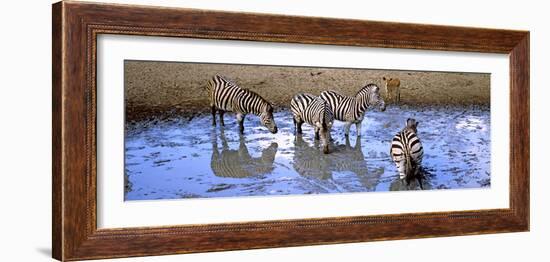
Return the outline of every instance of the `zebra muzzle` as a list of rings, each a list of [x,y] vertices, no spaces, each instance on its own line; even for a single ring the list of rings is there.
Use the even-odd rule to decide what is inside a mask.
[[[270,129],[271,134],[272,133],[275,134],[279,131],[278,130],[277,126],[276,126]]]

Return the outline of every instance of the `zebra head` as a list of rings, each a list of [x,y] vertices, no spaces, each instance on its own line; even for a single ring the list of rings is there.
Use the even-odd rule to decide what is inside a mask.
[[[362,111],[366,110],[367,107],[378,106],[380,110],[381,111],[385,111],[386,107],[385,101],[383,99],[380,94],[380,89],[377,85],[373,84],[368,84],[361,89],[360,89],[356,96],[356,98],[358,101],[361,107]]]
[[[416,134],[417,132],[417,127],[419,123],[419,122],[414,119],[410,118],[409,117],[406,121],[406,128],[413,130]]]
[[[261,124],[267,128],[270,132],[274,134],[278,132],[278,129],[273,116],[273,107],[269,104],[267,104],[264,109],[260,114],[260,116]]]

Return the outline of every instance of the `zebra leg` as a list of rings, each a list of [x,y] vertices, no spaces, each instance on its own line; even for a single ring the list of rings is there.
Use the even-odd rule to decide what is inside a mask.
[[[218,110],[219,113],[220,123],[221,126],[224,126],[224,115],[225,111],[223,110]]]
[[[345,127],[345,136],[348,137],[349,137],[350,128],[351,126],[351,122],[346,122]]]
[[[215,106],[211,106],[212,122],[212,126],[216,126],[216,111],[217,111]]]
[[[358,138],[356,140],[354,149],[358,151],[361,151],[361,140],[362,139]]]
[[[356,125],[357,137],[361,137],[361,128],[362,124],[363,123],[359,122],[354,125]]]
[[[319,134],[320,129],[317,127],[316,126],[314,131],[315,135],[315,140],[319,140],[320,139]]]
[[[237,117],[237,121],[239,125],[239,129],[241,135],[242,134],[244,133],[244,122],[245,116],[246,115],[239,113],[235,116]]]
[[[293,118],[294,121],[296,134],[302,134],[302,126],[303,122],[299,119]]]

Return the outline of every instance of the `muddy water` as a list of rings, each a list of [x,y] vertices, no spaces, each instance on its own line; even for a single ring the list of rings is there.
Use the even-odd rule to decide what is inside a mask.
[[[354,126],[348,140],[343,134],[343,123],[335,122],[332,134],[331,154],[323,155],[313,137],[313,130],[305,124],[303,136],[295,137],[291,117],[288,111],[276,112],[275,118],[280,131],[274,135],[259,125],[259,119],[254,116],[248,116],[245,122],[245,134],[240,136],[233,114],[226,114],[226,127],[212,127],[210,115],[199,115],[192,118],[141,121],[127,126],[125,158],[126,174],[125,200],[166,199],[303,194],[405,190],[420,190],[419,182],[415,181],[408,185],[399,181],[397,171],[389,156],[390,142],[394,134],[400,130],[408,117],[416,118],[420,122],[418,130],[425,152],[423,164],[425,179],[421,181],[423,190],[490,187],[490,113],[488,107],[395,107],[389,107],[385,112],[369,111],[363,122],[361,139],[356,139]]]

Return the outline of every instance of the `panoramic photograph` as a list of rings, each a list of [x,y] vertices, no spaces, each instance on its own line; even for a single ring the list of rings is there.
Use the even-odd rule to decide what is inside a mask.
[[[125,201],[145,200],[294,195],[338,193],[359,193],[416,190],[451,190],[491,187],[490,73],[450,72],[256,65],[124,60],[125,123],[124,194]]]

